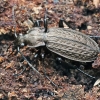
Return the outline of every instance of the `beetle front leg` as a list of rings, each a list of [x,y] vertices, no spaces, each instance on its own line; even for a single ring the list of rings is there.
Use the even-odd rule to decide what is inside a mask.
[[[34,67],[26,58],[22,53],[22,51],[21,53],[19,48],[17,48],[18,52],[20,53],[23,58],[28,64],[38,75],[42,77],[42,75],[38,72],[39,71],[35,69],[35,65]]]
[[[41,25],[42,20],[36,20],[34,23],[35,28],[36,27],[40,27]]]

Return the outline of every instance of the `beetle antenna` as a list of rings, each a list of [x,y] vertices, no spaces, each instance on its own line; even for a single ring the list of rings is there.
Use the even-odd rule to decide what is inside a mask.
[[[16,33],[16,26],[15,13],[15,4],[12,8],[12,15],[14,23],[14,34],[16,38],[18,37]]]
[[[48,27],[47,14],[47,7],[46,7],[48,3],[48,0],[46,0],[45,12],[44,21],[44,25],[45,31],[43,32],[47,32],[48,31]]]
[[[21,55],[22,56],[25,61],[26,59],[26,61],[31,68],[39,75],[42,76],[35,68],[36,67],[32,65],[26,58],[22,53],[23,52],[20,52],[20,47],[18,45],[17,50]],[[14,13],[15,9],[15,7],[14,5],[12,9],[12,13],[14,24],[14,34],[17,39],[18,37],[16,33],[16,26],[15,15],[15,11]],[[16,74],[14,75],[18,75],[22,74],[25,69],[25,67],[22,72],[18,74]]]
[[[14,25],[14,32],[15,38],[19,38],[18,37],[16,33],[16,27],[15,14],[15,4],[12,8],[12,17]],[[9,56],[14,52],[15,48],[14,47],[12,53],[9,54],[8,56]],[[8,49],[9,49],[11,45],[9,45],[6,51],[8,51]]]
[[[26,58],[22,53],[21,51],[20,53],[20,48],[18,46],[17,49],[18,53],[19,52],[23,58],[28,64],[38,75],[42,77],[42,75],[34,68],[36,67],[32,65]]]

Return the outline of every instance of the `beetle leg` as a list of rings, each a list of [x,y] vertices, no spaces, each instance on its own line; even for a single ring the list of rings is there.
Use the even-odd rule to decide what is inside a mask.
[[[13,76],[18,76],[22,74],[26,69],[26,66],[24,66],[22,71],[19,73],[13,74]],[[21,64],[20,67],[22,67]]]
[[[35,69],[35,65],[33,66],[26,58],[22,53],[23,52],[20,52],[19,46],[17,49],[19,53],[20,53],[24,60],[26,60],[26,61],[31,68],[40,76],[42,77],[42,75],[38,72],[39,71]]]
[[[89,37],[93,39],[97,44],[98,42],[98,41],[100,38],[100,36],[96,36],[90,35]]]
[[[100,38],[100,36],[89,36],[92,38]]]
[[[47,32],[48,30],[48,22],[46,17],[44,20],[44,25],[45,31],[43,32]]]
[[[48,79],[53,86],[58,87],[46,74],[46,70],[44,66],[43,68],[45,77]],[[41,53],[42,61],[43,67],[44,65],[44,60],[45,54],[43,53]]]
[[[63,19],[60,19],[59,22],[59,26],[60,28],[64,28],[63,21]]]
[[[36,20],[34,23],[35,28],[36,27],[40,27],[42,20]]]
[[[47,32],[48,30],[48,24],[47,11],[47,6],[45,9],[44,21],[44,25],[45,31],[43,32]],[[46,1],[46,5],[48,2],[49,1]]]
[[[60,19],[59,22],[59,26],[60,28],[64,28],[63,22],[67,25],[68,25],[69,28],[73,28],[69,26],[71,25],[67,24],[69,23],[67,22],[63,19]],[[100,36],[97,36],[89,35],[90,38],[96,39],[100,39]]]
[[[20,52],[20,48],[18,46],[17,48],[18,53],[19,52],[23,58],[25,61],[26,59],[26,61],[31,68],[40,76],[42,77],[42,75],[35,69],[35,65],[33,66],[26,58],[22,53],[23,52]],[[15,6],[13,6],[12,10],[13,20],[15,25],[14,26],[14,33],[16,38],[18,38],[18,37],[16,33],[16,25],[15,14],[14,9],[15,11]],[[39,25],[39,21],[37,21],[38,24],[37,24],[39,28],[40,23]],[[20,73],[21,74],[24,70]]]
[[[44,32],[47,32],[48,30],[48,19],[46,15],[45,14],[44,23],[44,30],[45,28]],[[40,27],[40,25],[42,21],[43,20],[36,20],[34,24],[35,27]]]
[[[24,66],[22,71],[19,73],[14,74],[14,76],[18,76],[22,74],[26,69],[26,66]],[[35,54],[34,57],[35,60],[38,56],[38,54]],[[21,65],[20,66],[21,68]]]
[[[62,18],[59,20],[59,27],[64,28],[64,23],[70,28],[74,30],[75,30],[75,26],[74,28],[70,23],[66,21]]]
[[[93,79],[97,79],[96,78],[86,73],[80,69],[76,66],[65,62],[61,59],[56,59],[61,63],[59,64],[64,64],[65,66],[65,64],[69,66],[69,68],[74,69],[76,69],[85,75]]]
[[[96,79],[96,77],[94,77],[86,73],[80,69],[78,68],[76,68],[76,69],[85,75],[93,79]]]

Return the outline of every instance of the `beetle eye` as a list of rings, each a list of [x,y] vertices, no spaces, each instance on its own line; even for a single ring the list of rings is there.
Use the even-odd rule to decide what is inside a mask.
[[[21,34],[20,32],[19,36],[23,36],[22,32]]]

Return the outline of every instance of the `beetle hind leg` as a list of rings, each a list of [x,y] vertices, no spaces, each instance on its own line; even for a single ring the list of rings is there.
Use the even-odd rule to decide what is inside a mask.
[[[96,79],[97,78],[93,76],[88,74],[89,73],[87,73],[83,71],[75,65],[74,65],[67,63],[61,59],[57,59],[59,62],[59,64],[66,66],[70,69],[76,69],[80,72],[87,76],[88,77],[92,79]]]

